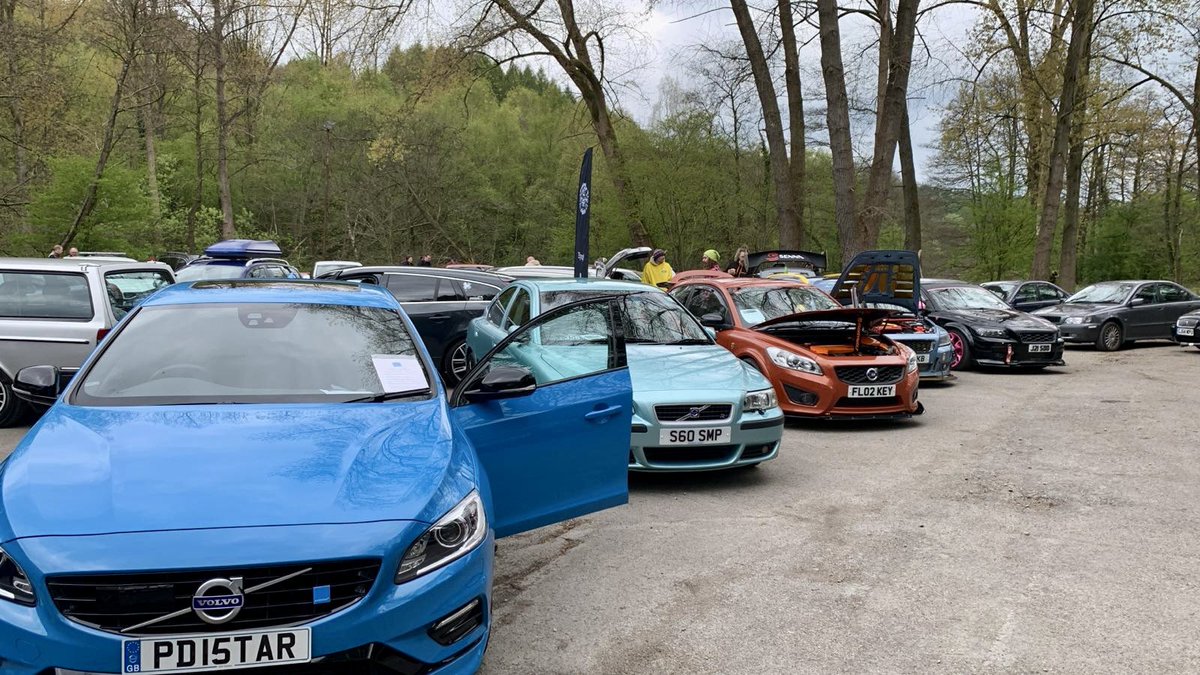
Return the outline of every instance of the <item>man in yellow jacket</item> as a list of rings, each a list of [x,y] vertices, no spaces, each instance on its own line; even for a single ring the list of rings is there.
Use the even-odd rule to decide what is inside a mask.
[[[671,280],[675,274],[670,264],[665,261],[665,252],[661,249],[655,249],[651,254],[650,260],[645,264],[641,277],[642,283],[654,286],[659,286],[665,284]]]

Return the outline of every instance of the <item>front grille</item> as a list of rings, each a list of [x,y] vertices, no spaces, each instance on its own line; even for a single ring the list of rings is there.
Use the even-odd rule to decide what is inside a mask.
[[[852,398],[846,397],[842,398],[837,402],[836,407],[841,408],[862,408],[892,406],[898,405],[900,401],[898,397],[893,396],[889,397]]]
[[[1040,343],[1055,342],[1058,337],[1058,332],[1024,332],[1019,334],[1021,341],[1026,344],[1033,343]]]
[[[673,464],[717,463],[727,461],[731,461],[738,446],[732,445],[715,445],[711,446],[685,447],[648,447],[642,450],[649,464]]]
[[[726,420],[731,416],[732,404],[708,404],[698,403],[696,404],[668,405],[655,405],[655,414],[660,422],[692,421],[715,421]]]
[[[935,341],[923,340],[918,341],[904,341],[903,344],[907,345],[915,352],[921,354],[929,353],[934,349]]]
[[[903,374],[904,366],[836,366],[835,370],[838,377],[841,381],[851,384],[886,384],[899,381]],[[870,379],[868,371],[875,371],[875,379]]]
[[[361,559],[344,561],[266,567],[147,573],[57,576],[46,579],[50,594],[59,611],[73,621],[105,631],[127,635],[150,635],[216,632],[303,624],[333,613],[363,598],[370,590],[379,572],[380,560]],[[222,624],[208,624],[190,609],[193,596],[206,580],[243,578],[244,605],[234,619]],[[123,630],[183,609],[189,609],[186,614],[129,632]],[[297,576],[256,591],[250,589],[298,572]],[[317,589],[329,586],[329,602],[318,602]]]

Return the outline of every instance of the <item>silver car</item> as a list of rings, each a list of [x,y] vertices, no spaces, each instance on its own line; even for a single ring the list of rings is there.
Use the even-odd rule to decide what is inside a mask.
[[[13,393],[11,386],[18,370],[31,365],[51,364],[73,373],[102,338],[136,305],[155,291],[176,281],[171,268],[164,263],[143,263],[127,260],[76,257],[61,259],[0,258],[0,427],[13,426],[24,416],[25,406]]]

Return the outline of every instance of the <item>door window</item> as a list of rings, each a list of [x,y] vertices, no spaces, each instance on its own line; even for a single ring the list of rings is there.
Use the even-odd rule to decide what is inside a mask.
[[[467,301],[487,301],[493,299],[500,290],[498,287],[477,281],[463,280],[461,285],[464,296]]]
[[[1038,299],[1042,301],[1061,301],[1066,295],[1059,289],[1049,284],[1038,284]]]
[[[0,271],[0,317],[12,318],[61,319],[87,320],[94,315],[87,279],[81,274],[76,274]]]
[[[509,287],[502,292],[489,308],[487,315],[487,320],[497,326],[502,324],[506,307],[509,303],[516,292],[516,287]]]
[[[1040,284],[1024,284],[1018,291],[1014,299],[1014,303],[1035,302],[1039,301],[1039,288]]]
[[[380,275],[374,274],[360,274],[356,275],[351,275],[343,277],[339,277],[338,280],[352,283],[367,284],[372,284],[376,285],[380,284]]]
[[[1139,288],[1134,297],[1136,299],[1141,299],[1146,304],[1154,304],[1157,302],[1156,291],[1157,284],[1146,284]]]
[[[521,326],[528,322],[530,317],[530,294],[523,289],[518,289],[517,294],[508,313],[508,316],[504,328],[509,329]]]
[[[1159,284],[1159,298],[1161,302],[1177,302],[1191,300],[1190,293],[1183,288],[1170,284]]]
[[[464,300],[462,286],[459,281],[445,278],[440,278],[438,281],[436,301],[445,302],[460,301]]]
[[[718,314],[723,321],[729,322],[729,313],[718,291],[710,287],[704,286],[696,288],[689,298],[687,307],[695,317],[701,318],[708,314]]]
[[[397,274],[386,274],[386,286],[400,303],[429,302],[435,300],[438,281],[437,277],[419,275]]]
[[[159,270],[139,271],[113,272],[105,274],[105,287],[114,316],[118,321],[122,318],[134,307],[147,297],[159,289],[173,283],[172,279],[164,272]]]

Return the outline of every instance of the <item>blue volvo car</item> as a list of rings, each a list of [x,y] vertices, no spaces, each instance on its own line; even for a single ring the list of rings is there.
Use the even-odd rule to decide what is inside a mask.
[[[333,282],[220,280],[182,284],[162,290],[130,312],[65,387],[54,366],[32,366],[17,373],[16,387],[24,398],[54,404],[0,468],[0,673],[7,675],[74,675],[80,673],[178,673],[279,666],[287,673],[472,673],[478,669],[488,642],[494,539],[621,504],[627,500],[626,458],[632,402],[618,300],[596,297],[558,307],[514,331],[472,369],[451,396],[398,302],[383,289]],[[586,356],[553,373],[513,366],[515,353],[536,349],[535,333],[566,331],[584,323],[590,328]]]

